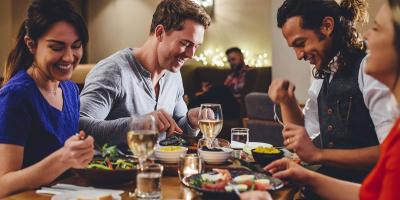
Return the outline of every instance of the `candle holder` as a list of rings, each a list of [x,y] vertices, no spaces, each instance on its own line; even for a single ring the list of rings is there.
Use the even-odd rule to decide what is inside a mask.
[[[179,177],[181,181],[186,177],[191,176],[189,175],[199,174],[203,172],[204,168],[204,161],[196,154],[188,154],[180,156],[180,157],[178,165],[178,171]]]

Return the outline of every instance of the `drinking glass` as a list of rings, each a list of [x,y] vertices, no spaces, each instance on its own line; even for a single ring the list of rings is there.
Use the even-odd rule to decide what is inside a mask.
[[[153,153],[157,143],[158,137],[158,130],[156,126],[156,121],[154,117],[150,115],[138,117],[132,119],[130,125],[129,130],[127,134],[127,143],[129,147],[135,156],[137,156],[139,163],[139,168],[143,168],[143,165],[149,156]]]
[[[135,193],[137,197],[144,199],[160,199],[161,193],[161,179],[163,170],[163,166],[161,164],[151,163],[147,163],[142,166],[142,168],[138,169],[137,180],[137,187]]]
[[[244,148],[242,147],[247,144],[249,140],[249,129],[247,128],[232,128],[231,131],[231,146],[240,148],[240,147]]]
[[[212,147],[213,142],[216,137],[220,132],[222,128],[223,124],[223,122],[222,109],[220,104],[201,104],[200,108],[199,117],[199,127],[203,135],[203,138],[206,138],[208,142],[207,146]]]
[[[187,154],[185,155],[181,155],[179,160],[178,167],[178,174],[181,181],[186,177],[191,175],[198,174],[202,173],[204,169],[204,161],[196,154]]]

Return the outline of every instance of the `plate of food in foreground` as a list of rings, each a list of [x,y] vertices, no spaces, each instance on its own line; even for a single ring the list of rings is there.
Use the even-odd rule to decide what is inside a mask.
[[[96,185],[105,185],[120,184],[129,182],[134,181],[137,173],[137,162],[132,158],[124,157],[118,153],[116,146],[112,146],[104,145],[100,150],[101,155],[95,156],[86,168],[80,169],[75,169],[75,172],[84,179]]]
[[[264,191],[269,190],[278,190],[284,186],[283,182],[279,179],[269,176],[266,174],[258,172],[254,172],[246,170],[238,169],[226,170],[228,169],[214,169],[210,172],[189,176],[184,178],[182,181],[183,184],[188,187],[196,190],[204,194],[214,196],[218,196],[235,195],[234,190],[236,189],[242,192],[254,190],[260,190]]]

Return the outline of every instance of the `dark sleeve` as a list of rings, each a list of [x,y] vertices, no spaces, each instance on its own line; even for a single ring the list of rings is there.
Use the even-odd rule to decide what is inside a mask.
[[[32,116],[31,112],[33,112],[29,107],[28,99],[24,97],[24,93],[20,91],[11,89],[10,89],[0,91],[0,143],[9,144],[13,144],[23,146],[25,146],[29,133],[32,128]]]

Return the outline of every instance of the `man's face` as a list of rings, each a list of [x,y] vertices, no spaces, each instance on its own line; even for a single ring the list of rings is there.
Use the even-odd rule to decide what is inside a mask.
[[[172,72],[178,72],[185,62],[193,57],[197,48],[203,43],[203,39],[205,30],[204,26],[192,20],[188,19],[184,21],[183,30],[173,30],[168,33],[164,31],[158,39],[159,42],[157,48],[157,56],[159,65],[162,69],[166,69]]]
[[[231,68],[234,69],[236,66],[244,64],[243,56],[240,53],[236,52],[232,52],[227,55],[227,59],[229,63]]]
[[[303,60],[307,61],[312,65],[314,65],[317,69],[321,69],[321,66],[328,64],[332,58],[330,54],[332,43],[332,39],[329,30],[324,27],[321,27],[320,34],[317,34],[316,31],[309,29],[303,29],[301,25],[303,20],[300,16],[296,16],[288,19],[282,28],[282,32],[288,44],[288,46],[293,48],[295,52],[296,56],[298,60]]]

